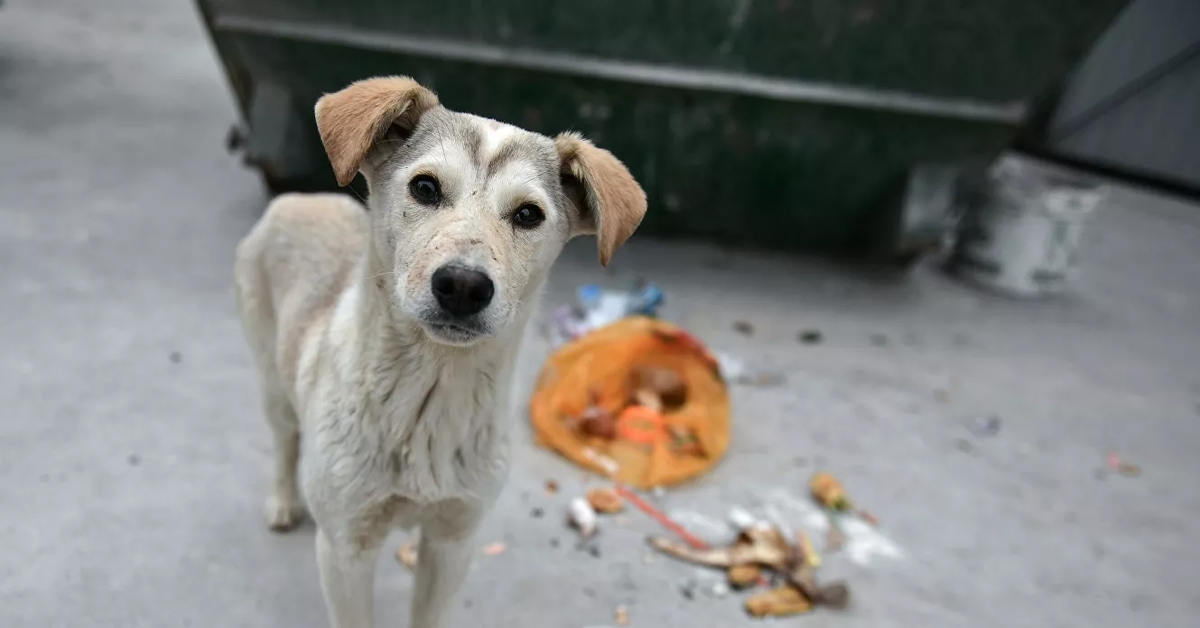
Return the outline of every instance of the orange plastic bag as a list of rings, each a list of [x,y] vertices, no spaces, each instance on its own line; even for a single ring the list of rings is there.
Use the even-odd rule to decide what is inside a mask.
[[[646,317],[630,317],[596,330],[560,348],[548,360],[540,374],[530,404],[531,421],[538,445],[554,450],[580,466],[629,485],[644,489],[681,483],[713,468],[727,451],[730,435],[730,406],[727,388],[714,357],[694,338],[669,323]],[[631,374],[644,367],[673,370],[683,381],[687,392],[680,405],[666,409],[660,417],[652,417],[646,408],[631,404],[635,392]],[[575,422],[593,403],[618,420],[614,438],[589,436],[576,429]],[[675,446],[672,437],[684,433],[690,438],[688,447]]]

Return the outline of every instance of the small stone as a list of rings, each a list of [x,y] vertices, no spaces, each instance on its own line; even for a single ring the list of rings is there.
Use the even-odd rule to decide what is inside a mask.
[[[550,546],[553,548],[557,548],[561,545],[559,539],[555,537],[551,537],[549,541]]]
[[[957,449],[963,452],[970,452],[973,450],[973,446],[970,442],[965,439],[956,439],[956,445]]]
[[[871,334],[870,339],[871,344],[877,347],[886,347],[889,343],[889,338],[885,334],[879,333],[874,333],[876,334]]]
[[[128,465],[132,467],[137,467],[140,463],[140,457],[136,454],[130,454],[127,459]]]
[[[169,355],[169,359],[170,363],[175,364],[180,364],[183,358],[182,353],[178,351],[172,351]]]
[[[711,589],[711,594],[717,598],[722,598],[728,595],[730,591],[728,584],[724,582],[716,582]]]
[[[540,519],[544,516],[544,512],[543,508],[536,507],[531,510],[531,517]]]
[[[821,331],[815,329],[805,330],[800,332],[797,339],[803,344],[811,345],[820,343],[823,339],[823,335]]]
[[[745,336],[751,336],[754,332],[754,328],[752,324],[746,321],[739,320],[734,322],[732,326],[733,330]]]
[[[593,558],[600,558],[601,552],[598,546],[594,545],[589,547],[588,552]]]

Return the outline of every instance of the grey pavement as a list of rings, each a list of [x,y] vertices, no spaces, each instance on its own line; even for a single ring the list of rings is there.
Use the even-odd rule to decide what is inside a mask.
[[[808,627],[1196,626],[1200,608],[1200,211],[1180,202],[1124,188],[1094,217],[1082,255],[1085,273],[1069,295],[1037,303],[988,296],[926,266],[903,278],[878,276],[828,263],[639,238],[619,254],[611,275],[598,272],[591,241],[572,244],[553,276],[545,307],[569,298],[577,283],[594,280],[620,284],[645,275],[668,290],[668,315],[718,348],[786,377],[783,387],[734,387],[734,438],[728,457],[711,475],[656,500],[700,533],[716,536],[730,507],[739,505],[815,531],[821,522],[803,496],[806,479],[816,466],[834,471],[883,522],[878,533],[856,528],[851,549],[826,557],[826,573],[849,580],[856,601],[847,613],[827,611],[774,623]],[[258,412],[254,373],[233,309],[230,283],[233,248],[267,202],[257,177],[224,152],[223,136],[235,116],[231,98],[190,2],[174,0],[8,0],[0,10],[0,578],[0,627],[325,627],[309,526],[285,536],[269,534],[260,517],[267,476],[268,433]],[[577,549],[560,516],[567,500],[584,489],[583,475],[520,438],[512,479],[479,542],[504,542],[508,551],[478,559],[454,614],[455,626],[614,626],[614,608],[626,604],[633,626],[752,626],[736,596],[713,591],[716,576],[648,555],[642,538],[658,528],[636,512],[604,521],[596,555]],[[412,576],[389,555],[379,562],[378,625],[405,626]],[[525,398],[549,345],[533,333],[521,357],[518,399]],[[1136,478],[1103,471],[1109,450],[1142,467]],[[976,435],[972,421],[999,416],[998,434]],[[800,344],[797,333],[820,329],[822,343]],[[749,337],[733,330],[736,320],[753,324]],[[549,478],[563,486],[554,496],[542,489]]]

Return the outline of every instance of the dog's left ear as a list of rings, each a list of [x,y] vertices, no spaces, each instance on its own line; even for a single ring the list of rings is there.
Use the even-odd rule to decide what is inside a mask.
[[[602,266],[607,266],[615,250],[631,236],[640,224],[647,209],[647,199],[643,190],[625,166],[611,152],[598,148],[576,133],[562,133],[555,138],[555,145],[560,159],[563,187],[576,212],[573,222],[572,235],[597,234],[599,259]]]
[[[345,186],[351,183],[375,144],[387,135],[396,135],[398,139],[405,139],[413,130],[422,114],[440,105],[437,96],[409,77],[381,77],[358,81],[337,92],[322,96],[317,102],[315,108],[316,121],[321,139],[334,170],[339,185]]]

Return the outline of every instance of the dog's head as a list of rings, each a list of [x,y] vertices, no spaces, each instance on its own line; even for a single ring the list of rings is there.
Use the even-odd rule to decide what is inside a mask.
[[[348,185],[360,171],[368,182],[374,227],[373,248],[384,271],[383,282],[397,314],[415,320],[434,341],[467,346],[512,324],[530,303],[566,241],[579,234],[597,234],[600,264],[607,264],[614,252],[635,230],[646,212],[646,196],[622,162],[574,133],[551,138],[485,118],[447,110],[430,91],[407,77],[387,77],[360,81],[320,99],[315,106],[320,135],[340,185]]]

